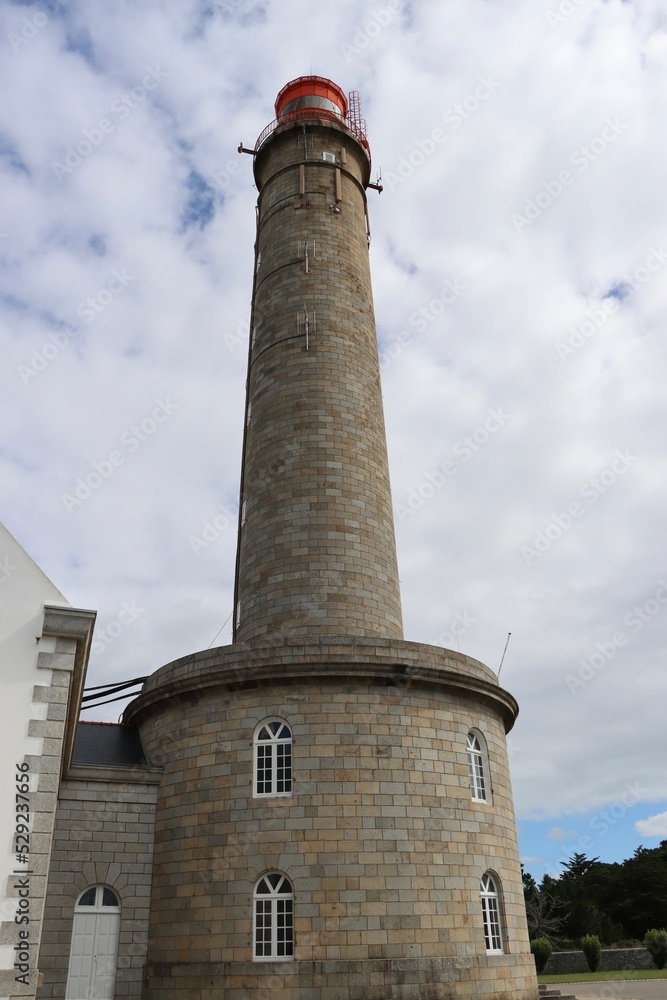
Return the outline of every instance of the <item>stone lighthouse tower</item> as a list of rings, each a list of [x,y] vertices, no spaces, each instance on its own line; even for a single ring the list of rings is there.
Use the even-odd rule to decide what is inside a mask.
[[[402,638],[401,611],[369,265],[366,196],[371,159],[362,120],[348,116],[348,103],[342,90],[329,81],[309,76],[286,85],[276,100],[276,120],[259,138],[253,163],[259,198],[242,488],[236,607],[236,640],[344,635]]]
[[[321,77],[306,76],[287,84],[276,98],[276,116],[251,149],[259,189],[232,645],[183,657],[155,672],[124,716],[139,726],[147,759],[163,767],[158,803],[144,1000],[223,997],[227,1000],[397,1000],[465,997],[537,1000],[537,986],[528,942],[505,738],[517,715],[517,705],[485,665],[456,652],[403,640],[369,263],[366,191],[370,176],[370,150],[357,99]]]

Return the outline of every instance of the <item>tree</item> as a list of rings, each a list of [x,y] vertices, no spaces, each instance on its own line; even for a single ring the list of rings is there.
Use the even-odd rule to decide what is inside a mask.
[[[618,903],[614,912],[614,918],[622,924],[627,935],[642,940],[649,929],[663,926],[667,910],[667,841],[662,841],[659,847],[652,849],[639,847],[632,858],[624,862],[621,868],[618,890]]]
[[[560,931],[561,920],[557,913],[559,906],[548,891],[539,887],[531,874],[525,871],[522,864],[522,877],[528,929],[530,940],[543,937],[553,945]]]
[[[525,894],[526,913],[529,935],[530,939],[544,938],[553,944],[559,936],[563,920],[558,914],[563,905],[558,902],[548,893],[540,890],[535,885],[535,890],[529,894]]]
[[[663,929],[652,929],[647,932],[644,938],[644,945],[653,957],[654,963],[658,969],[663,969],[667,961],[667,930]]]
[[[547,964],[552,953],[552,945],[550,941],[544,937],[539,937],[531,941],[530,945],[536,964],[536,971],[539,976],[542,973]]]
[[[575,853],[570,860],[560,863],[564,870],[561,877],[564,882],[568,881],[574,883],[580,882],[594,867],[599,861],[599,857],[592,859],[588,859],[584,853]]]
[[[581,946],[587,961],[590,971],[595,972],[599,965],[601,957],[601,943],[599,939],[596,935],[585,935],[581,941]]]
[[[648,930],[664,926],[667,909],[667,839],[656,848],[650,849],[639,847],[631,858],[621,863],[607,864],[578,852],[563,864],[560,878],[545,874],[538,887],[530,873],[524,873],[523,883],[530,938],[545,936],[557,946],[559,938],[571,941],[580,939],[586,935],[597,935],[605,945],[626,939],[643,940]]]
[[[584,853],[576,853],[566,862],[560,862],[564,870],[558,885],[558,895],[564,904],[565,910],[563,922],[563,929],[566,936],[572,939],[579,939],[598,930],[601,916],[589,891],[589,887],[600,858],[588,859]]]

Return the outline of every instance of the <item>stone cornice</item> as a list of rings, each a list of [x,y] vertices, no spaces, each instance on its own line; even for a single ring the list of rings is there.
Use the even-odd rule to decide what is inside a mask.
[[[67,775],[67,782],[83,781],[88,782],[111,782],[115,784],[126,783],[132,783],[148,785],[159,784],[162,776],[162,768],[150,766],[141,766],[137,765],[124,767],[118,766],[90,765],[72,765]]]
[[[44,616],[43,635],[74,640],[76,645],[63,739],[63,746],[61,776],[66,775],[71,762],[77,726],[96,616],[96,612],[63,606],[44,605]],[[50,655],[43,664],[47,668],[55,665]]]
[[[148,678],[140,695],[125,708],[124,721],[134,725],[163,700],[213,688],[231,690],[280,684],[309,684],[324,680],[340,679],[390,685],[396,689],[419,686],[454,691],[460,696],[480,699],[495,709],[502,718],[507,732],[512,728],[518,714],[518,705],[513,696],[499,686],[495,674],[480,662],[457,652],[423,644],[376,638],[365,639],[327,636],[319,643],[296,644],[282,640],[265,643],[242,643],[196,653],[167,664]]]

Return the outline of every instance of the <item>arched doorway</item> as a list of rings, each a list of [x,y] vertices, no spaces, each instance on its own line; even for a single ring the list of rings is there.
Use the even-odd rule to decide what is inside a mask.
[[[66,1000],[113,1000],[115,983],[120,922],[120,902],[115,892],[106,886],[88,887],[80,896],[75,907],[66,994]]]

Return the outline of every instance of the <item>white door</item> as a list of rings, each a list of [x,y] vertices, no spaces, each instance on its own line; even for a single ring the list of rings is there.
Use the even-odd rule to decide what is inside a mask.
[[[120,921],[120,906],[116,895],[108,886],[89,887],[80,897],[75,908],[66,995],[66,1000],[113,1000],[114,994]]]

